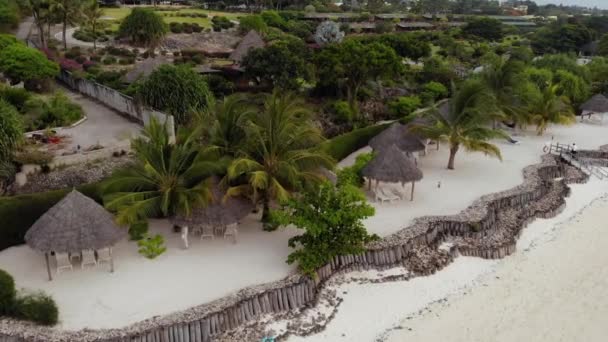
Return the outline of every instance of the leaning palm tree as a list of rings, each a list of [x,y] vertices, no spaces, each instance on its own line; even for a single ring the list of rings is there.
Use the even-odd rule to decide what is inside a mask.
[[[269,206],[270,200],[284,201],[289,198],[291,192],[322,180],[322,175],[319,171],[320,167],[332,168],[334,164],[332,158],[320,149],[319,145],[323,140],[321,133],[311,120],[311,113],[304,105],[303,101],[290,94],[282,95],[275,91],[266,98],[261,112],[250,115],[245,125],[246,139],[235,159],[228,168],[228,180],[233,181],[243,180],[243,184],[231,187],[228,192],[229,195],[246,194],[251,195],[256,202],[261,201],[263,205],[262,222],[268,222]]]
[[[528,110],[530,114],[530,122],[536,126],[538,136],[543,135],[550,123],[556,124],[569,125],[576,122],[576,118],[568,97],[558,95],[559,88],[558,85],[552,84],[539,91],[539,94],[532,99],[529,105]]]
[[[209,180],[210,176],[221,171],[221,164],[209,159],[199,150],[198,141],[200,130],[183,128],[179,133],[175,144],[171,144],[165,125],[152,120],[144,131],[143,137],[138,137],[132,141],[132,148],[135,154],[136,160],[133,166],[117,172],[105,183],[104,194],[104,205],[110,210],[117,212],[117,222],[121,224],[131,224],[142,219],[180,214],[189,215],[193,208],[206,205],[212,198]]]
[[[461,146],[470,151],[481,152],[502,159],[499,148],[488,141],[494,138],[508,138],[501,130],[488,127],[487,122],[486,108],[490,106],[488,102],[493,98],[487,92],[484,84],[476,79],[463,84],[458,90],[453,86],[453,97],[449,100],[446,110],[442,111],[436,105],[422,114],[431,117],[431,123],[412,124],[412,130],[437,140],[449,142],[450,151],[447,169],[454,169],[455,157]]]

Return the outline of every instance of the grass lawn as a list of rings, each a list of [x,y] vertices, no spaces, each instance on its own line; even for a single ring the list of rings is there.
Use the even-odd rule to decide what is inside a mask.
[[[167,24],[172,22],[187,23],[197,23],[202,27],[207,28],[211,28],[211,17],[216,16],[225,16],[231,20],[238,20],[238,18],[248,14],[242,13],[220,12],[193,8],[176,8],[169,11],[163,10],[155,10],[155,12],[159,14]],[[112,18],[112,23],[110,28],[114,30],[118,28],[120,21],[126,17],[131,12],[131,8],[125,7],[118,8],[103,8],[104,16]],[[178,14],[207,14],[208,18],[198,17],[178,16]]]

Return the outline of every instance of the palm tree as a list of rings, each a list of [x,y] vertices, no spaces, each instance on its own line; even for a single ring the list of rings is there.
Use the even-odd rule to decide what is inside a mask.
[[[82,15],[85,20],[87,24],[91,29],[94,38],[93,43],[93,50],[96,51],[97,31],[98,27],[102,16],[103,16],[103,10],[99,6],[98,0],[93,0],[88,4],[84,5],[82,11]]]
[[[252,196],[255,201],[261,200],[263,207],[262,222],[268,222],[269,204],[271,200],[284,201],[289,198],[291,192],[322,180],[322,176],[318,171],[320,167],[333,168],[334,162],[331,157],[317,147],[324,140],[319,130],[311,121],[311,113],[304,105],[303,101],[290,94],[282,95],[275,91],[266,97],[262,112],[251,114],[245,124],[246,139],[235,159],[228,168],[228,180],[233,181],[242,180],[244,184],[231,187],[227,195],[237,195],[248,194]]]
[[[183,128],[178,134],[176,144],[171,144],[165,125],[152,120],[149,125],[145,128],[143,137],[136,138],[132,142],[132,148],[135,153],[136,161],[134,166],[117,172],[106,182],[104,190],[104,203],[107,209],[117,211],[117,222],[121,224],[131,224],[145,218],[173,215],[179,213],[188,216],[193,208],[206,205],[212,198],[209,180],[210,176],[221,171],[221,164],[208,159],[197,147],[201,131],[197,129],[189,129]]]
[[[68,50],[67,49],[66,33],[68,25],[74,25],[78,22],[81,17],[82,0],[50,0],[50,12],[55,14],[58,20],[62,25],[62,34],[64,49]]]
[[[458,90],[453,86],[452,92],[453,96],[447,104],[443,103],[444,110],[439,109],[438,104],[425,112],[435,122],[430,124],[414,124],[412,129],[434,139],[449,142],[450,152],[447,169],[453,170],[455,157],[461,146],[470,151],[481,152],[502,159],[499,148],[488,141],[493,138],[506,138],[505,134],[500,130],[485,126],[487,122],[486,108],[488,108],[488,101],[493,98],[487,93],[485,84],[477,80],[472,80],[463,84]]]
[[[536,125],[536,131],[539,136],[543,134],[550,123],[568,125],[576,122],[576,118],[568,97],[558,95],[559,86],[555,84],[551,84],[538,92],[538,95],[533,98],[528,108],[530,115],[530,122]]]

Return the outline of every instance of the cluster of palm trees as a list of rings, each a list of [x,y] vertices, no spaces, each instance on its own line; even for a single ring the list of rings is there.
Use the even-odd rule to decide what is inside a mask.
[[[136,159],[134,166],[117,173],[106,182],[104,201],[107,208],[117,212],[117,221],[122,224],[130,224],[149,217],[163,217],[179,214],[189,215],[193,208],[223,199],[212,198],[210,176],[221,176],[220,185],[226,188],[226,196],[245,196],[263,207],[262,221],[267,222],[270,205],[273,201],[285,201],[293,192],[312,186],[323,179],[320,167],[333,168],[335,161],[318,147],[323,140],[320,130],[313,123],[310,112],[301,100],[293,95],[275,92],[253,100],[242,95],[229,96],[213,105],[210,110],[198,114],[188,126],[179,128],[175,144],[171,143],[165,125],[154,120],[146,127],[144,135],[134,140],[132,146]]]
[[[501,122],[516,128],[524,128],[528,125],[536,125],[537,135],[542,135],[550,124],[571,124],[575,122],[575,114],[568,95],[570,92],[567,84],[556,83],[549,79],[543,82],[537,82],[524,72],[525,63],[500,58],[484,66],[483,72],[461,84],[459,88],[452,86],[452,98],[447,102],[440,102],[423,113],[429,120],[425,123],[412,125],[412,129],[432,139],[447,142],[450,148],[448,169],[454,169],[455,157],[461,146],[470,151],[481,152],[502,160],[500,149],[490,142],[493,138],[509,138],[496,124]]]
[[[103,12],[100,8],[97,0],[27,0],[23,3],[31,12],[34,19],[34,23],[37,29],[40,42],[42,47],[46,47],[50,39],[51,25],[58,24],[62,24],[62,36],[64,49],[67,49],[66,35],[67,27],[80,24],[85,23],[90,27],[94,36],[96,36],[97,32]]]

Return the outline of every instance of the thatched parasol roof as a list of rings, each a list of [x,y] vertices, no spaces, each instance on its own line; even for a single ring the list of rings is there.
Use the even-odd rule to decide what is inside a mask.
[[[384,182],[399,183],[415,182],[420,180],[424,177],[422,173],[417,167],[414,160],[396,146],[393,145],[383,150],[370,161],[362,170],[362,175],[368,178]]]
[[[225,199],[225,192],[221,190],[218,179],[214,179],[212,191],[213,195],[213,202],[204,207],[193,209],[190,216],[178,215],[174,216],[170,220],[172,224],[180,226],[191,226],[201,224],[209,224],[215,226],[228,225],[237,222],[253,211],[253,205],[250,200],[242,197],[228,197]]]
[[[127,233],[126,229],[122,229],[115,224],[114,217],[99,204],[75,190],[73,190],[39,218],[26,233],[25,240],[31,248],[44,252],[77,252],[90,249],[94,250],[109,247],[125,237]]]
[[[407,127],[397,122],[396,122],[376,136],[370,140],[369,145],[376,151],[381,151],[395,145],[404,152],[413,152],[425,150],[425,144],[421,141],[419,137],[414,134],[410,133]]]
[[[585,111],[597,113],[608,113],[608,98],[601,94],[596,94],[591,98],[580,106],[580,109]]]
[[[250,30],[230,55],[228,58],[238,64],[240,64],[245,57],[251,49],[259,48],[263,48],[265,45],[265,43],[259,34],[254,30]]]
[[[137,63],[133,69],[123,76],[123,81],[128,83],[132,83],[140,79],[147,78],[151,73],[157,69],[162,65],[170,63],[170,62],[166,57],[162,56],[156,56],[158,57],[148,58],[139,63]]]

